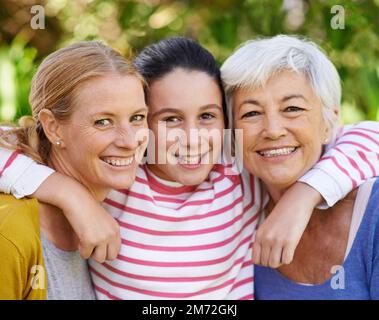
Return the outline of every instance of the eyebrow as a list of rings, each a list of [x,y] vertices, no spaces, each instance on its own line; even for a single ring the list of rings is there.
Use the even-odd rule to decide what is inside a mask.
[[[279,101],[284,102],[291,99],[298,98],[302,99],[307,102],[309,101],[301,94],[292,94],[285,96]],[[260,102],[258,100],[252,99],[246,99],[248,100],[244,100],[239,106],[240,107],[245,104],[251,104],[259,106],[261,106]]]
[[[286,101],[294,98],[298,98],[302,99],[307,102],[309,101],[301,94],[289,94],[291,95],[284,96],[281,100],[281,102],[285,102]]]
[[[139,109],[133,112],[133,113],[148,112],[148,107],[143,107]]]
[[[102,111],[98,112],[92,115],[93,116],[115,116],[115,114],[111,112],[107,111]],[[143,107],[133,112],[133,114],[143,112],[148,112],[148,108],[147,107]]]
[[[163,108],[156,112],[151,115],[152,117],[165,113],[182,113],[184,112],[180,109],[172,108]],[[205,105],[201,107],[200,108],[201,111],[208,109],[213,109],[211,108],[220,109],[218,110],[222,111],[222,109],[219,105],[215,104],[208,104],[210,105]]]
[[[240,109],[244,104],[251,104],[259,106],[261,106],[261,103],[260,105],[259,101],[252,99],[246,99],[248,100],[244,100],[239,106]]]
[[[200,107],[201,112],[202,111],[208,109],[218,109],[222,111],[222,107],[216,104],[211,104],[207,105]]]

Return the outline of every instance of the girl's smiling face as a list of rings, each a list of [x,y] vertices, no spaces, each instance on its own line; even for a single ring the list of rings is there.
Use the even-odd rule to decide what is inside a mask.
[[[175,181],[185,185],[197,185],[206,180],[212,168],[219,158],[221,153],[224,124],[224,118],[222,104],[222,93],[216,81],[205,72],[178,68],[154,81],[149,88],[147,101],[149,109],[148,124],[154,134],[155,150],[155,163],[148,165],[150,170],[159,177],[171,181]]]

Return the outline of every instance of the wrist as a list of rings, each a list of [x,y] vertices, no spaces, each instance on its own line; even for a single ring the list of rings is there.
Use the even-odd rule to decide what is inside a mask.
[[[43,202],[48,203],[57,207],[64,211],[65,214],[72,211],[72,209],[76,207],[88,199],[92,199],[90,193],[78,182],[73,179],[58,172],[55,172],[47,178],[33,195],[35,197],[39,200]]]
[[[323,200],[323,198],[321,194],[315,189],[311,186],[305,183],[301,182],[296,182],[295,184],[296,192],[300,192],[299,193],[300,198],[304,197],[304,199],[306,199],[308,203],[313,205],[313,207],[315,207],[320,204]]]

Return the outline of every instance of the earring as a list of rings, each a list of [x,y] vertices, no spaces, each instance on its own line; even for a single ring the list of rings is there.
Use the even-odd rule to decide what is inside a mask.
[[[61,141],[59,140],[54,143],[58,146],[62,145],[61,144]]]

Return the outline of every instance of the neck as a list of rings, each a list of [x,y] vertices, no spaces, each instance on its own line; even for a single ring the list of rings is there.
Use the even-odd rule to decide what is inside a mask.
[[[56,171],[64,175],[72,178],[77,181],[87,189],[96,201],[102,202],[110,192],[110,188],[105,188],[101,186],[97,186],[89,183],[84,179],[80,173],[79,173],[69,165],[67,161],[64,160],[62,155],[59,154],[52,148],[50,156],[48,160],[48,165]]]
[[[68,251],[76,251],[78,248],[79,241],[74,231],[66,218],[60,209],[56,207],[49,204],[43,203],[39,203],[40,223],[41,231],[49,241],[53,243],[57,247],[63,250]]]
[[[155,165],[147,164],[146,166],[148,170],[152,173],[157,177],[165,181],[170,182],[178,182],[172,179],[167,175],[159,169],[159,167]]]
[[[283,188],[277,186],[266,184],[265,183],[265,187],[270,196],[271,200],[272,201],[274,205],[276,205],[284,194],[288,189],[288,187],[286,188],[283,187]]]

